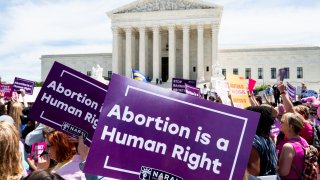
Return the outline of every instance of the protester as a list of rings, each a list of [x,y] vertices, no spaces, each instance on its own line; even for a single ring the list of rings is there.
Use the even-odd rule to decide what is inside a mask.
[[[4,121],[5,120],[12,123],[13,125],[14,123],[14,121],[12,117],[6,114],[7,111],[6,108],[5,104],[0,103],[0,121]]]
[[[22,114],[23,107],[21,103],[17,102],[12,102],[10,108],[9,112],[9,116],[10,116],[14,119],[14,123],[17,128],[19,131],[20,133],[22,130],[20,124],[21,126],[21,119],[20,117]]]
[[[314,131],[309,118],[310,114],[309,112],[309,108],[303,105],[299,105],[294,107],[294,111],[298,113],[303,116],[304,127],[299,134],[302,137],[308,142],[308,144],[312,145],[313,141],[313,137],[314,133],[313,131]]]
[[[265,88],[265,93],[267,97],[269,102],[272,102],[273,90],[271,86],[272,85],[268,85],[266,89]]]
[[[265,106],[251,106],[245,109],[260,113],[260,117],[254,140],[249,158],[247,169],[250,174],[256,176],[275,175],[276,171],[277,157],[275,145],[269,135],[271,127],[274,123],[274,119],[272,116],[272,108]]]
[[[43,170],[36,170],[38,171],[34,171],[31,173],[26,177],[21,179],[22,180],[64,180],[64,178],[63,178],[59,175],[55,173],[50,173],[49,171]]]
[[[203,88],[201,93],[204,99],[207,100],[209,91],[209,88],[208,90],[206,83],[205,85],[204,83]]]
[[[47,145],[46,151],[48,154],[41,157],[39,157],[38,168],[39,169],[48,169],[50,164],[50,158],[58,162],[58,163],[53,169],[51,172],[57,173],[61,176],[66,179],[85,179],[85,177],[84,173],[80,170],[79,165],[81,161],[81,159],[80,155],[76,154],[76,148],[74,143],[70,141],[68,135],[65,134],[59,131],[53,131],[45,135],[45,141]]]
[[[273,94],[275,102],[277,105],[280,104],[280,93],[279,89],[278,89],[276,84],[274,84],[272,88],[273,90]]]
[[[281,121],[281,129],[284,134],[289,140],[288,142],[284,144],[282,149],[280,153],[279,163],[279,167],[278,172],[282,179],[301,179],[298,172],[302,172],[303,168],[304,160],[304,151],[302,147],[307,148],[308,144],[306,140],[299,136],[299,132],[303,129],[304,125],[304,118],[298,113],[290,113],[283,114]],[[295,166],[295,168],[291,167]]]
[[[3,180],[9,179],[12,180],[16,180],[21,178],[23,174],[23,168],[21,160],[21,154],[19,150],[19,133],[14,125],[9,122],[3,121],[1,122],[0,123],[0,155],[1,153],[0,160],[0,179]]]

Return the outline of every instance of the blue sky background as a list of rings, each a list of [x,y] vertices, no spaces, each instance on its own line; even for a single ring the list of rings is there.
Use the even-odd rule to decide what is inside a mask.
[[[56,54],[89,53],[104,53],[112,51],[112,35],[110,27],[110,19],[107,17],[106,12],[132,2],[131,0],[26,0],[0,0],[0,75],[4,81],[12,82],[15,76],[36,81],[40,81],[41,71],[41,66],[40,59],[41,55]],[[220,27],[219,42],[219,47],[224,47],[250,45],[309,45],[320,46],[320,0],[206,0],[209,2],[224,6],[224,10]]]

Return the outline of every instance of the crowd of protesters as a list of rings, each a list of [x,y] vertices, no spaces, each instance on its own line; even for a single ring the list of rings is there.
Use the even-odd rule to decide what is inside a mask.
[[[31,109],[25,102],[18,102],[17,98],[12,98],[10,102],[0,103],[0,179],[23,179],[27,180],[34,179],[53,179],[57,180],[64,179],[103,179],[103,177],[83,173],[83,167],[90,148],[84,144],[82,137],[74,138],[70,137],[62,132],[53,129],[26,117]],[[314,144],[315,134],[315,122],[320,119],[316,109],[309,102],[305,101],[303,105],[302,101],[292,102],[287,95],[284,85],[281,83],[276,86],[268,86],[264,98],[266,103],[263,103],[262,98],[253,94],[249,94],[251,105],[245,109],[260,113],[260,117],[249,158],[247,166],[245,179],[253,179],[257,176],[263,176],[276,175],[282,179],[303,179],[303,175],[305,155],[305,149]],[[40,142],[45,142],[46,148],[39,158],[30,158],[32,144]],[[202,91],[203,98],[212,100],[221,104],[221,100],[216,93],[212,93],[205,85]],[[277,134],[271,133],[277,123],[281,126],[280,130],[281,132]],[[20,95],[24,99],[24,91]],[[2,99],[3,94],[0,94],[0,99]],[[270,97],[274,94],[274,98]]]

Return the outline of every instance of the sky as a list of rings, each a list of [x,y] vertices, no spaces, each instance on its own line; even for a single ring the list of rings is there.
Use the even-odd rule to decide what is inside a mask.
[[[2,81],[11,82],[17,77],[35,81],[40,81],[41,77],[41,64],[40,57],[43,55],[66,54],[85,53],[112,53],[112,42],[111,21],[105,13],[135,1],[131,0],[17,0],[0,0],[0,74]],[[260,46],[267,45],[303,45],[320,46],[320,0],[203,0],[208,2],[217,4],[224,7],[219,35],[219,48],[224,48],[237,46],[256,45]]]

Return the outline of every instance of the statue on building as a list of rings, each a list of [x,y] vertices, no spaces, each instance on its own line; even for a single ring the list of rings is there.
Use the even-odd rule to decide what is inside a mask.
[[[94,67],[92,67],[92,74],[91,76],[92,78],[97,80],[105,84],[108,84],[108,81],[103,78],[103,68],[100,68],[102,67],[98,64]]]
[[[213,69],[214,71],[212,77],[213,78],[221,79],[225,79],[225,77],[222,73],[222,69],[219,63],[217,61],[217,63],[213,65]]]

